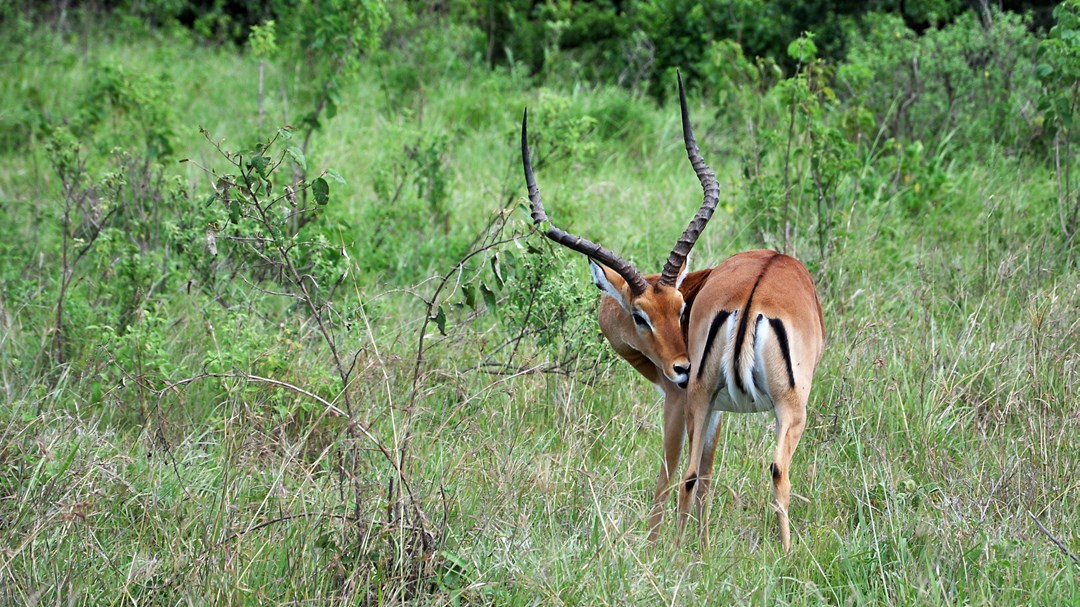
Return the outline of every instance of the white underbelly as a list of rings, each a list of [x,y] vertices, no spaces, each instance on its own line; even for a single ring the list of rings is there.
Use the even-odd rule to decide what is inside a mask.
[[[757,392],[753,395],[736,390],[729,390],[725,388],[721,388],[714,397],[711,403],[711,411],[724,411],[738,413],[770,412],[774,410],[774,404],[765,392]]]

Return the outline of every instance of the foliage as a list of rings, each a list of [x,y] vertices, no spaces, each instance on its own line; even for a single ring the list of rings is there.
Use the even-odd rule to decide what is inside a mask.
[[[1071,168],[1076,155],[1072,148],[1075,121],[1080,108],[1080,29],[1080,2],[1068,1],[1055,8],[1054,15],[1057,23],[1050,31],[1048,37],[1039,44],[1039,57],[1041,61],[1037,69],[1043,89],[1038,105],[1044,119],[1043,126],[1053,137],[1055,169],[1057,173],[1058,205],[1058,217],[1063,235],[1069,240],[1074,240],[1078,230],[1078,217],[1080,213],[1080,189],[1073,185]]]
[[[451,136],[418,134],[392,153],[386,154],[373,172],[372,188],[375,194],[360,209],[358,226],[369,226],[360,230],[357,246],[362,271],[381,273],[386,280],[410,274],[410,269],[426,268],[433,259],[448,259],[459,257],[467,244],[451,224],[448,165],[452,142]]]
[[[223,1],[200,4],[201,25],[134,25],[127,4],[94,5],[61,18],[25,4],[1,6],[0,47],[10,59],[0,99],[0,516],[0,603],[267,604],[670,604],[688,601],[797,604],[1077,604],[1076,498],[1078,277],[1069,220],[1077,189],[1071,176],[1076,3],[1061,6],[1056,29],[1044,36],[1024,17],[949,1],[868,4],[853,14],[830,2],[742,2],[574,3],[255,3],[234,14]],[[773,420],[751,415],[724,418],[707,550],[665,525],[660,543],[647,545],[644,524],[659,454],[660,398],[605,344],[594,323],[597,298],[584,260],[536,233],[524,205],[518,128],[528,106],[535,168],[554,224],[609,246],[647,271],[656,270],[702,197],[683,150],[672,68],[683,69],[699,144],[721,181],[721,206],[695,247],[693,266],[704,268],[735,251],[765,244],[795,252],[815,273],[829,336],[795,470],[795,551],[784,557],[775,542],[767,479]],[[264,78],[265,129],[256,123],[257,83]]]
[[[1016,153],[1032,136],[1035,117],[1031,101],[1035,96],[1034,57],[1036,41],[1024,16],[995,11],[990,14],[991,23],[984,23],[973,13],[965,13],[948,25],[931,28],[918,36],[898,18],[890,15],[869,15],[863,28],[854,34],[845,62],[850,68],[874,75],[871,80],[863,82],[859,95],[889,135],[936,144],[951,139],[1010,147]]]
[[[91,72],[90,84],[79,112],[73,120],[75,131],[80,137],[90,137],[95,131],[106,128],[117,134],[130,133],[134,140],[130,143],[142,144],[149,159],[171,156],[172,150],[173,125],[175,114],[169,100],[173,93],[166,77],[130,73],[122,66],[106,64],[99,66]],[[126,139],[120,138],[109,143],[130,144]]]
[[[254,55],[261,59],[270,59],[278,52],[276,23],[272,18],[258,25],[252,26],[249,38],[249,44]]]
[[[681,68],[691,81],[698,82],[708,73],[706,56],[715,42],[729,41],[738,45],[747,56],[781,65],[790,70],[796,66],[785,50],[789,41],[808,31],[818,36],[822,57],[836,63],[846,55],[854,26],[885,13],[894,15],[907,28],[921,31],[929,27],[943,27],[969,12],[959,0],[932,0],[917,2],[879,2],[868,4],[819,0],[809,2],[786,0],[710,0],[706,2],[664,0],[657,2],[609,2],[487,3],[467,17],[477,22],[488,38],[487,61],[525,62],[533,73],[562,77],[569,74],[591,81],[613,82],[660,97],[668,95],[669,72]]]

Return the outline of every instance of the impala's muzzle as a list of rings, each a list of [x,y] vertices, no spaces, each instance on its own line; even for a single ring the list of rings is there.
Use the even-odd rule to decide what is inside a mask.
[[[672,379],[680,388],[684,389],[688,386],[689,374],[691,367],[690,362],[674,365],[673,368],[675,375]]]

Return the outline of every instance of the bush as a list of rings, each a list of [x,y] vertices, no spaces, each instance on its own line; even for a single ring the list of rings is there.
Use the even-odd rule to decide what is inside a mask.
[[[897,16],[882,14],[869,15],[858,30],[852,32],[850,49],[841,67],[845,75],[863,74],[854,93],[873,113],[888,135],[938,145],[946,139],[970,144],[1003,145],[1015,152],[1020,151],[1033,134],[1036,116],[1031,102],[1037,91],[1034,57],[1038,39],[1030,30],[1030,20],[1025,16],[993,10],[985,24],[972,12],[963,13],[954,23],[941,27],[933,27],[919,37]]]
[[[1071,177],[1071,170],[1076,154],[1073,150],[1073,135],[1076,129],[1076,118],[1080,108],[1080,5],[1077,0],[1071,0],[1061,4],[1054,12],[1057,23],[1051,30],[1049,36],[1039,46],[1040,63],[1037,68],[1043,88],[1038,107],[1043,113],[1043,124],[1047,134],[1052,138],[1052,156],[1057,177],[1057,204],[1058,218],[1063,235],[1069,241],[1074,240],[1077,233],[1080,214],[1080,197]]]

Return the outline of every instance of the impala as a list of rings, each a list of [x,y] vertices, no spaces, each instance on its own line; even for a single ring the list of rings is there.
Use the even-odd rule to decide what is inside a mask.
[[[702,514],[717,444],[721,412],[773,412],[776,420],[776,445],[770,468],[783,550],[791,550],[788,511],[790,496],[789,464],[805,427],[807,401],[814,371],[823,351],[825,334],[821,308],[811,276],[799,260],[773,251],[755,250],[738,253],[713,268],[688,273],[687,257],[718,203],[719,187],[715,175],[701,157],[690,123],[681,76],[678,81],[685,148],[704,192],[703,203],[671,252],[660,275],[645,275],[607,248],[553,226],[548,219],[533,173],[527,140],[527,109],[522,121],[522,158],[533,220],[551,240],[588,257],[593,281],[603,294],[599,312],[599,327],[616,352],[664,393],[663,454],[649,520],[649,539],[656,540],[665,503],[672,489],[671,476],[678,464],[685,435],[690,462],[679,488],[679,525],[680,533],[695,503]],[[703,539],[707,526],[700,522]]]

